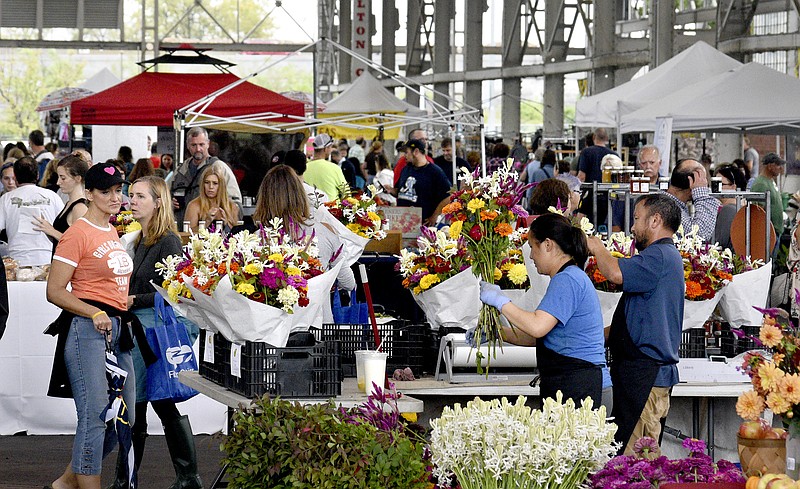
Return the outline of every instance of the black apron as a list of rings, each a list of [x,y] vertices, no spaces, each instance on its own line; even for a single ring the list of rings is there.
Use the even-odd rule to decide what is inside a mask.
[[[608,343],[611,353],[610,373],[613,386],[613,404],[612,415],[618,427],[614,440],[621,443],[618,454],[622,454],[642,413],[662,363],[644,354],[633,341],[628,330],[625,313],[626,292],[624,292],[615,310],[608,339]]]
[[[566,356],[556,352],[544,346],[543,341],[539,340],[536,345],[537,363],[540,375],[539,379],[540,395],[542,399],[549,397],[555,399],[557,391],[561,391],[563,395],[563,400],[572,399],[578,407],[582,400],[589,396],[593,399],[595,407],[599,407],[602,393],[602,367],[581,359]],[[562,266],[558,273],[562,271],[575,263],[571,261]]]

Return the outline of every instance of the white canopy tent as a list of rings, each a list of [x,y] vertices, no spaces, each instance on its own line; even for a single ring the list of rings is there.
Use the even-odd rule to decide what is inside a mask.
[[[758,63],[748,63],[681,89],[629,114],[623,115],[621,122],[621,132],[646,132],[655,130],[656,118],[672,117],[672,131],[744,132],[773,134],[798,131],[800,127],[800,79],[779,72]]]
[[[191,127],[204,127],[209,128],[234,123],[252,132],[275,132],[292,133],[307,130],[317,131],[323,126],[335,126],[339,128],[383,132],[407,126],[445,126],[451,134],[460,129],[467,128],[480,131],[482,154],[485,154],[483,132],[483,117],[480,110],[423,85],[415,85],[413,81],[333,41],[323,38],[301,48],[295,52],[263,66],[251,74],[176,111],[174,124],[182,131]],[[326,116],[312,116],[300,117],[286,114],[266,113],[250,114],[232,117],[222,117],[206,113],[206,108],[219,96],[290,57],[315,49],[323,43],[360,62],[376,73],[397,80],[407,90],[418,94],[427,106],[423,114],[368,112],[354,112],[332,115],[331,103],[327,103]],[[434,100],[433,95],[444,98],[448,105],[443,105]],[[388,95],[393,95],[381,86]]]
[[[619,127],[620,120],[626,114],[630,113],[685,87],[692,83],[737,67],[742,64],[702,41],[698,41],[690,47],[640,77],[596,95],[579,100],[576,105],[576,125],[580,127]]]

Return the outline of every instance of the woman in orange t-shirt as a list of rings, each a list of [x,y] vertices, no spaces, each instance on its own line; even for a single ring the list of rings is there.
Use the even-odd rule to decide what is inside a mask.
[[[123,391],[123,398],[128,406],[135,405],[135,379],[130,350],[133,345],[129,328],[119,320],[127,311],[128,284],[134,263],[118,239],[116,231],[109,223],[110,216],[119,212],[122,201],[122,185],[126,182],[122,173],[113,164],[99,164],[90,168],[85,176],[86,196],[89,202],[86,214],[75,222],[62,236],[56,249],[47,285],[47,297],[50,302],[64,310],[59,321],[69,330],[58,333],[67,335],[63,350],[63,358],[76,408],[78,420],[71,461],[64,472],[51,486],[57,488],[100,489],[102,460],[114,448],[111,439],[106,440],[106,426],[100,416],[108,402],[105,362],[105,353],[107,344],[112,348],[121,368],[129,373]],[[131,410],[130,423],[135,421]]]

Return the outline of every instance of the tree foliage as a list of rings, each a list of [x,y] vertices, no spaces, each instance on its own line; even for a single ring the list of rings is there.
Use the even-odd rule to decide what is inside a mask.
[[[56,89],[77,85],[81,80],[76,79],[76,75],[83,72],[83,63],[77,63],[62,52],[58,55],[54,50],[47,51],[28,49],[12,50],[10,55],[4,62],[4,66],[0,73],[0,103],[4,106],[0,123],[0,135],[25,138],[31,130],[42,128],[35,108],[46,95]]]
[[[226,32],[236,41],[243,41],[246,35],[250,34],[249,39],[267,39],[273,30],[273,20],[269,17],[262,21],[271,9],[272,3],[259,0],[158,0],[159,8],[159,34],[162,38],[169,33],[167,37],[171,40],[200,40],[204,42],[231,41]],[[141,29],[141,2],[128,1],[125,5],[126,17],[132,21],[125,23],[125,39],[137,39]],[[148,2],[145,13],[148,23],[152,25],[152,3]]]

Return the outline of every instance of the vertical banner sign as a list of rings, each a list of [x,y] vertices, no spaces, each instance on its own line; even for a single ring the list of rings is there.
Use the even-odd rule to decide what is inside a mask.
[[[654,138],[654,144],[658,149],[661,156],[662,163],[659,170],[660,176],[669,176],[671,171],[671,166],[670,162],[671,152],[672,127],[673,119],[672,117],[659,117],[655,119],[657,123]]]
[[[353,5],[352,12],[353,16],[352,29],[352,50],[365,58],[369,58],[371,49],[371,35],[370,22],[372,14],[371,9],[371,0],[353,0]],[[353,60],[351,64],[351,77],[353,80],[362,74],[366,68],[365,64],[359,61]]]

